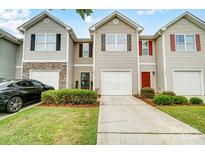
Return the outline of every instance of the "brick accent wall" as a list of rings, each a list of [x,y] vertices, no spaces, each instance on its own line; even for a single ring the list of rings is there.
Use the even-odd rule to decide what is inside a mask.
[[[66,81],[67,75],[66,77],[67,71],[67,63],[63,62],[24,62],[23,65],[23,74],[22,78],[25,79],[29,78],[30,69],[31,70],[48,70],[50,71],[55,70],[59,70],[60,74],[59,72],[59,88],[62,89],[66,88]]]

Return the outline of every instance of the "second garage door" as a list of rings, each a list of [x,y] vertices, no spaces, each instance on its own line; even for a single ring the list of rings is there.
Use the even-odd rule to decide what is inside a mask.
[[[104,95],[132,95],[132,75],[130,71],[104,71],[102,72],[101,90],[101,94]]]
[[[199,71],[175,71],[174,74],[174,91],[175,91],[177,95],[201,95],[202,93],[202,89],[201,84],[202,86],[201,79],[201,72]]]
[[[52,86],[56,89],[59,89],[59,72],[57,71],[32,71],[31,70],[30,79],[34,79],[39,81],[45,84]]]

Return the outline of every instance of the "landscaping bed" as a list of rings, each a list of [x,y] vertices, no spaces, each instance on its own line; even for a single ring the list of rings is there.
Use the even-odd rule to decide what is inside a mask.
[[[37,106],[30,109],[21,112],[1,121],[0,122],[0,144],[60,144],[83,144],[81,145],[90,144],[96,144],[97,132],[98,115],[99,109],[98,107],[74,107],[70,108],[62,107],[49,107]]]

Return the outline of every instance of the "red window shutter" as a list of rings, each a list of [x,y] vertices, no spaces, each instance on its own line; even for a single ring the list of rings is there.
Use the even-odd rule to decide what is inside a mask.
[[[139,44],[139,54],[141,57],[142,53],[142,41],[140,39]]]
[[[195,35],[196,41],[196,45],[197,51],[201,51],[200,39],[200,35],[198,34]]]
[[[170,34],[170,39],[171,51],[175,51],[175,35],[174,34]]]
[[[149,55],[152,56],[152,51],[153,53],[152,49],[153,50],[152,44],[152,40],[149,40]]]

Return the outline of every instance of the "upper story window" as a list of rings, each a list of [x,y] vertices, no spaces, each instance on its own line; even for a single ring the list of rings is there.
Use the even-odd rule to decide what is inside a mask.
[[[127,34],[113,34],[110,33],[106,34],[106,51],[127,51]]]
[[[142,55],[146,55],[145,56],[149,55],[149,51],[148,42],[147,40],[143,40],[142,43]]]
[[[89,43],[83,43],[83,56],[84,58],[88,58],[89,56]]]
[[[153,55],[153,51],[152,40],[139,40],[139,55],[142,56],[152,56]]]
[[[33,51],[60,51],[61,49],[61,34],[31,34],[31,39],[30,50]]]
[[[56,51],[56,35],[50,35],[52,34],[48,35],[44,34],[45,35],[36,35],[36,51]]]
[[[93,51],[92,47],[92,43],[80,43],[79,46],[79,57],[82,58],[88,58],[92,57],[92,49]]]
[[[194,51],[196,50],[196,46],[195,35],[175,35],[176,41],[176,51]]]

